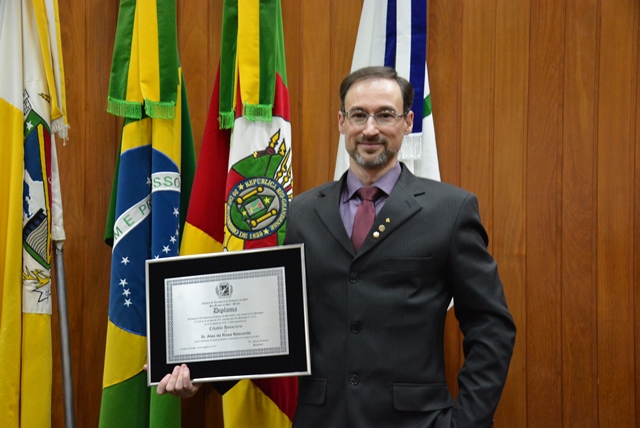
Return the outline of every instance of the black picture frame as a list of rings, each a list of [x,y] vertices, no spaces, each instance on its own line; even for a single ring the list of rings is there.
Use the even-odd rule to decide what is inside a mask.
[[[193,383],[204,382],[307,375],[311,373],[310,363],[304,246],[299,244],[231,252],[225,252],[147,260],[146,266],[147,322],[147,342],[148,362],[147,379],[149,385],[157,385],[167,373],[172,372],[174,367],[184,362],[188,364]],[[284,272],[283,285],[286,289],[286,340],[288,345],[287,354],[262,356],[258,355],[238,356],[221,359],[194,361],[168,361],[167,348],[167,310],[171,310],[167,305],[165,284],[177,278],[181,281],[186,278],[228,273],[267,270],[273,268]]]

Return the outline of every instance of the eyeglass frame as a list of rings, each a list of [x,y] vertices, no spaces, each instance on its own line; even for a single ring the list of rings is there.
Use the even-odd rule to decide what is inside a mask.
[[[380,126],[390,126],[397,123],[399,118],[408,116],[408,112],[399,113],[392,109],[384,109],[372,114],[360,109],[356,109],[353,111],[345,111],[343,108],[341,111],[345,119],[345,120],[349,121],[352,125],[361,126],[365,125],[368,121],[369,117],[373,117],[376,124]],[[388,123],[380,122],[376,116],[382,113],[393,113],[395,117],[393,121]],[[367,115],[365,119],[361,123],[353,122],[351,115],[357,112],[359,112]]]

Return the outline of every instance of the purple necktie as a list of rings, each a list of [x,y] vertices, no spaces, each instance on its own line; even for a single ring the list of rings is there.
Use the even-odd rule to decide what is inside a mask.
[[[357,210],[355,216],[352,234],[352,242],[357,252],[359,250],[374,222],[375,216],[375,202],[381,195],[381,190],[377,187],[362,187],[356,193],[362,201]]]

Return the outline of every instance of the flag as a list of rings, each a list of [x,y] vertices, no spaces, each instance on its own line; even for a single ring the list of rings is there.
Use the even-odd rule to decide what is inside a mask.
[[[124,117],[105,237],[112,250],[109,306],[100,421],[100,427],[179,427],[181,423],[180,399],[170,395],[158,396],[154,387],[149,388],[143,366],[146,361],[146,323],[145,260],[178,255],[183,224],[195,166],[195,159],[186,92],[177,53],[176,10],[175,0],[121,0],[120,5],[109,88],[108,111]]]
[[[440,179],[426,61],[427,15],[427,0],[364,0],[352,63],[351,72],[367,66],[386,66],[396,69],[399,75],[410,81],[414,87],[415,97],[412,109],[415,115],[412,134],[405,136],[399,157],[415,175],[436,180]],[[349,166],[349,156],[345,148],[344,136],[340,136],[334,177],[337,181]]]
[[[0,56],[3,60],[3,78],[0,82],[0,178],[3,184],[0,188],[0,282],[0,364],[4,370],[0,386],[0,412],[3,416],[3,427],[51,427],[52,348],[51,329],[51,276],[53,241],[64,241],[64,233],[54,131],[66,138],[66,110],[64,100],[64,79],[59,35],[57,2],[53,0],[0,2]]]
[[[253,2],[242,0],[224,0],[221,57],[200,152],[181,250],[182,255],[221,251],[231,251],[282,245],[284,238],[287,209],[293,194],[290,115],[280,0]],[[266,427],[291,427],[297,399],[297,378],[241,380],[222,396],[225,428]]]

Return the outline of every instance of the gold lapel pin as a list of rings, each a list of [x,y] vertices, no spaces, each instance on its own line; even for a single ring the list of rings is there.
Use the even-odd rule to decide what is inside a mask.
[[[390,218],[386,218],[385,222],[388,224],[390,223]]]

